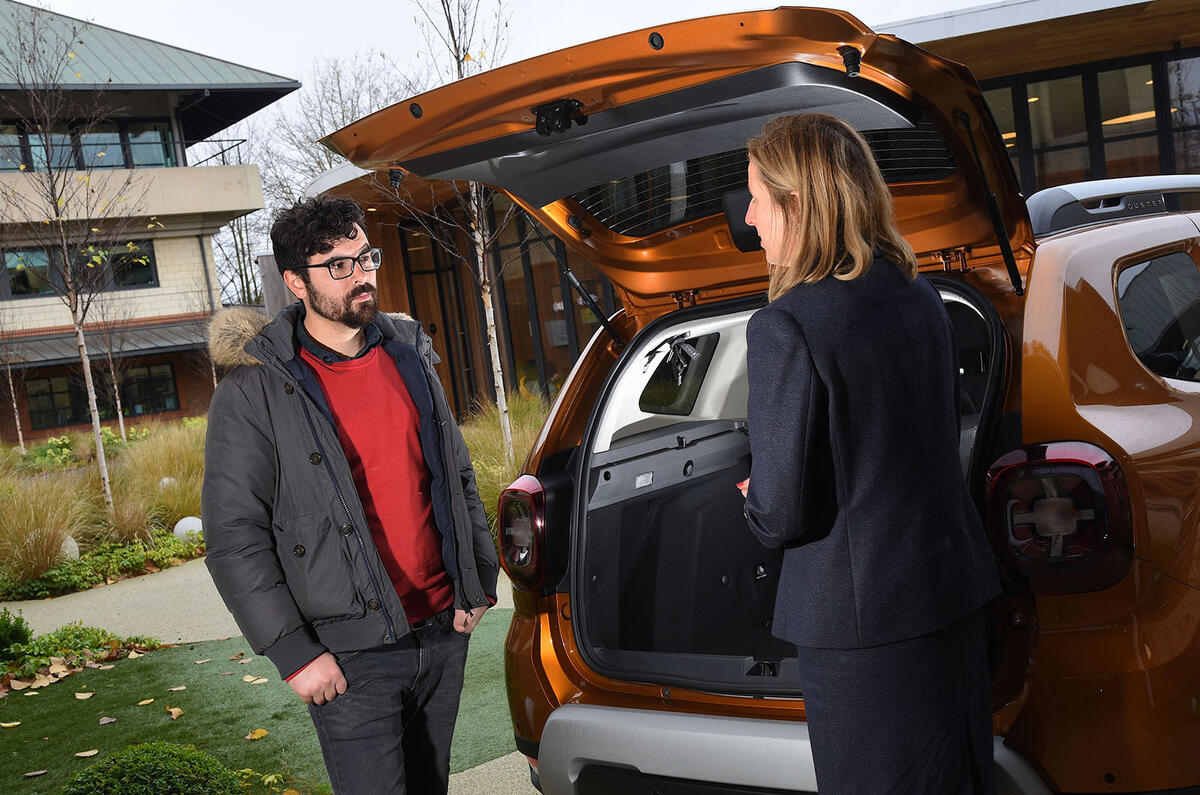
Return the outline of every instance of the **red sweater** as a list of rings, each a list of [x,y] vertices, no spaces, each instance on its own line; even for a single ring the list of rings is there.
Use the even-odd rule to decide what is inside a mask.
[[[453,603],[454,586],[444,567],[440,549],[442,537],[434,522],[431,497],[431,476],[425,462],[419,436],[420,416],[396,365],[380,345],[360,358],[326,364],[302,347],[300,354],[316,375],[337,426],[339,440],[350,465],[355,485],[366,515],[370,532],[410,624],[433,616]]]

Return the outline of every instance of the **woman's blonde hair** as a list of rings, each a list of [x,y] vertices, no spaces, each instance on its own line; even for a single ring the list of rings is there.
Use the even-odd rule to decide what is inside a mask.
[[[774,118],[766,124],[761,134],[747,142],[749,160],[755,163],[773,201],[782,208],[785,227],[783,260],[770,268],[769,299],[773,301],[798,284],[816,282],[831,275],[846,281],[862,276],[878,252],[897,265],[908,280],[916,277],[917,267],[913,250],[896,228],[892,198],[869,147],[861,135],[836,117],[823,114],[803,114]]]

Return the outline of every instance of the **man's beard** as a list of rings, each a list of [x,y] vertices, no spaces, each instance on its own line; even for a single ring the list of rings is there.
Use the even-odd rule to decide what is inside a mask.
[[[309,294],[311,307],[314,312],[321,317],[354,329],[360,329],[371,323],[378,315],[378,300],[377,289],[374,285],[364,284],[340,300],[326,296],[310,287]],[[353,299],[365,293],[371,296],[369,300],[356,304]]]

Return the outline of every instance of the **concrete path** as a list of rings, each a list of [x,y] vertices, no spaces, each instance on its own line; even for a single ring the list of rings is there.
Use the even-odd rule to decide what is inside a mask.
[[[68,623],[81,620],[84,625],[103,628],[121,635],[150,635],[166,643],[183,643],[216,639],[239,635],[240,631],[216,591],[203,560],[199,559],[154,574],[125,579],[110,585],[50,599],[0,603],[11,611],[20,610],[36,634],[52,631]],[[529,781],[528,765],[522,754],[514,753],[451,776],[450,795],[538,795]],[[501,571],[497,607],[512,608],[511,584]]]

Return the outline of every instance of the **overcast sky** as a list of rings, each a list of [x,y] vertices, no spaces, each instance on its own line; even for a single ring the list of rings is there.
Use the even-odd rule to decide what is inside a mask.
[[[51,10],[215,57],[304,81],[313,57],[360,49],[385,51],[398,65],[408,63],[410,54],[424,45],[413,24],[416,11],[410,0],[319,2],[311,0],[208,0],[204,3],[158,0],[26,0]],[[507,0],[512,13],[508,63],[576,44],[666,22],[715,14],[774,7],[780,4],[737,0],[602,0],[593,3],[574,0]],[[940,13],[973,4],[955,0],[918,0],[903,4],[885,0],[849,0],[838,5],[883,33],[883,23]]]

